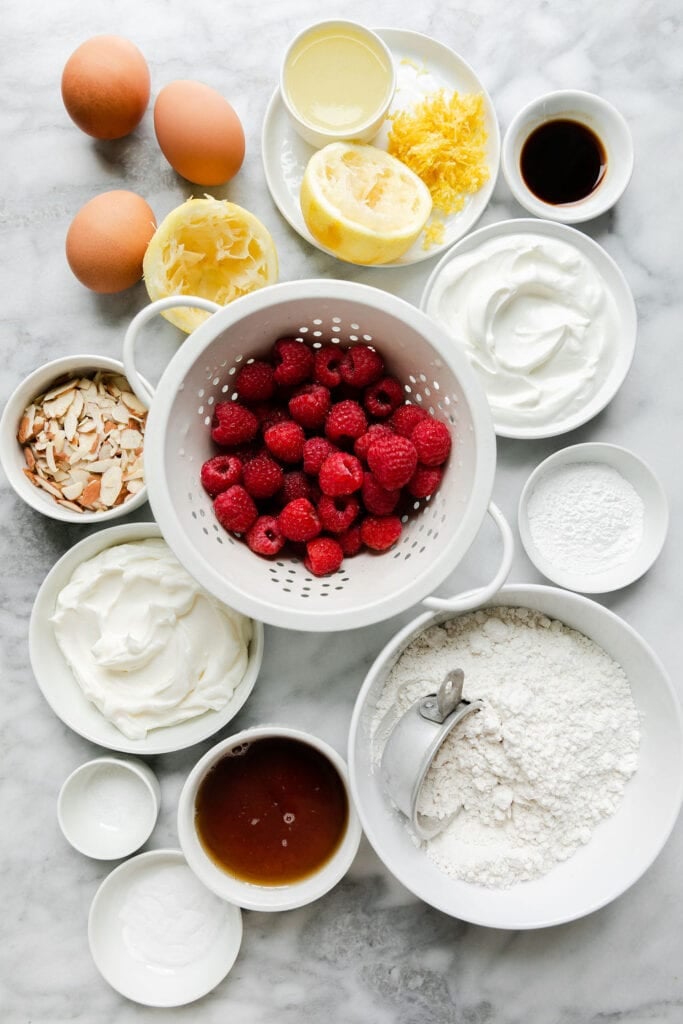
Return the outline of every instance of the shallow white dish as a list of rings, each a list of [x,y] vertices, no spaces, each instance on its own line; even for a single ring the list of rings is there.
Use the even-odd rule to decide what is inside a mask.
[[[618,341],[614,360],[601,386],[593,396],[579,409],[552,424],[544,425],[513,426],[493,421],[497,436],[522,439],[535,439],[555,436],[574,430],[601,412],[619,390],[630,368],[634,356],[637,328],[637,311],[629,285],[617,264],[602,247],[581,231],[563,224],[530,218],[523,218],[499,222],[474,231],[451,248],[436,265],[427,281],[420,302],[420,308],[439,323],[431,306],[431,299],[435,285],[443,270],[454,259],[494,239],[521,234],[541,235],[574,246],[598,270],[613,297],[619,319]],[[485,378],[477,371],[477,376],[485,390]]]
[[[631,179],[634,161],[633,144],[628,124],[616,108],[599,96],[584,91],[562,90],[543,95],[532,101],[517,114],[506,131],[502,151],[502,168],[505,179],[515,199],[528,211],[537,216],[566,223],[579,223],[595,218],[608,210],[618,201]],[[585,125],[595,133],[603,144],[607,160],[603,178],[595,189],[583,199],[567,204],[551,204],[540,199],[528,188],[521,173],[520,158],[523,145],[531,133],[542,124],[557,119],[573,120]]]
[[[147,841],[156,823],[160,804],[160,788],[156,776],[144,762],[134,758],[120,758],[103,756],[79,765],[67,778],[60,789],[57,809],[59,825],[67,841],[82,854],[96,859],[111,860],[129,856]]]
[[[557,585],[585,593],[606,593],[628,585],[638,579],[649,569],[661,552],[667,533],[669,520],[668,503],[663,487],[649,466],[631,451],[619,446],[602,443],[587,443],[567,447],[555,453],[540,463],[527,479],[521,494],[518,509],[518,524],[521,538],[527,554],[538,570]],[[542,476],[573,463],[599,463],[613,468],[630,483],[643,501],[644,514],[642,542],[626,562],[602,572],[587,574],[570,572],[553,564],[541,554],[534,543],[528,519],[528,502]]]
[[[376,702],[393,665],[410,642],[425,629],[454,617],[448,613],[422,615],[402,629],[379,654],[364,682],[354,707],[349,738],[349,770],[352,791],[365,833],[380,858],[401,883],[425,902],[452,916],[478,925],[507,929],[530,929],[556,925],[588,915],[616,898],[640,878],[661,851],[676,822],[683,797],[683,721],[678,698],[662,664],[643,638],[623,620],[593,600],[558,588],[528,584],[505,586],[486,606],[506,605],[531,608],[557,619],[592,639],[625,669],[641,719],[639,767],[627,785],[623,800],[613,816],[599,824],[589,842],[543,877],[505,889],[492,889],[453,879],[443,873],[412,840],[401,813],[389,803],[378,768],[372,763],[370,732]]]
[[[202,715],[179,724],[149,731],[145,739],[129,739],[101,714],[97,708],[83,694],[59,648],[50,621],[57,597],[79,564],[115,544],[162,536],[157,523],[131,523],[109,528],[90,535],[67,551],[48,573],[35,599],[29,626],[29,654],[34,675],[47,702],[62,721],[81,736],[108,749],[142,755],[165,753],[183,749],[208,738],[228,723],[238,712],[251,692],[259,672],[263,655],[264,631],[261,623],[253,619],[253,632],[247,670],[225,707],[217,711],[208,711]]]
[[[242,933],[241,913],[239,908],[218,899],[205,889],[190,870],[179,850],[161,849],[146,852],[121,864],[105,878],[93,898],[88,919],[88,940],[95,964],[109,985],[129,999],[148,1006],[167,1007],[184,1005],[202,997],[218,985],[232,968],[240,948]],[[196,901],[189,907],[184,899],[177,908],[172,894],[162,893],[162,899],[155,899],[156,910],[161,902],[168,902],[167,913],[172,916],[174,910],[191,912],[196,933],[206,926],[206,918],[201,911],[209,905],[213,919],[222,919],[200,955],[183,962],[182,949],[176,951],[173,957],[155,957],[153,947],[164,935],[150,935],[151,928],[140,940],[133,923],[122,919],[128,900],[135,900],[135,887],[151,885],[167,867],[184,872],[183,889],[186,894],[195,889]],[[144,916],[146,908],[139,905],[133,908]]]
[[[467,198],[461,211],[443,218],[445,227],[444,241],[425,250],[422,246],[422,235],[399,260],[377,266],[383,268],[410,265],[433,257],[444,251],[473,227],[485,209],[494,190],[500,163],[500,135],[494,107],[484,87],[471,67],[457,54],[441,43],[423,34],[400,29],[383,28],[374,30],[391,51],[397,70],[397,86],[389,114],[408,108],[428,95],[441,88],[449,92],[481,92],[484,96],[488,142],[489,179],[478,192]],[[300,137],[291,123],[278,87],[273,94],[265,115],[262,131],[262,156],[265,175],[272,198],[285,219],[309,243],[322,251],[335,255],[317,242],[307,229],[300,209],[299,194],[305,168],[315,150]],[[388,129],[385,124],[371,144],[386,150]]]

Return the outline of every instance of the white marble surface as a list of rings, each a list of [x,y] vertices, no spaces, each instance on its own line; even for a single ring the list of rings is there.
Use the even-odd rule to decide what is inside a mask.
[[[155,142],[150,108],[135,135],[116,143],[96,143],[75,129],[62,108],[58,83],[64,62],[77,44],[95,33],[116,31],[133,39],[150,61],[153,95],[172,78],[200,78],[230,98],[246,125],[248,156],[237,180],[215,193],[244,204],[266,221],[278,244],[282,279],[346,275],[417,301],[433,261],[405,270],[354,270],[312,249],[288,228],[269,198],[260,161],[260,126],[286,42],[300,27],[321,16],[338,14],[428,33],[450,45],[478,70],[494,101],[503,130],[522,103],[551,88],[585,88],[616,102],[632,126],[636,151],[636,174],[616,210],[585,228],[617,259],[633,289],[641,318],[636,358],[628,379],[605,413],[573,435],[540,443],[501,442],[495,496],[511,520],[525,478],[542,457],[568,443],[592,439],[623,443],[641,454],[659,473],[672,502],[672,529],[661,559],[640,583],[605,599],[653,644],[678,685],[682,599],[680,505],[681,344],[680,241],[683,226],[679,185],[683,132],[680,5],[674,0],[625,0],[619,5],[588,0],[475,0],[467,5],[349,0],[343,5],[305,0],[241,4],[207,0],[135,0],[3,4],[3,58],[1,68],[2,196],[0,210],[3,309],[1,399],[30,369],[61,354],[89,351],[119,355],[124,326],[146,300],[142,284],[117,297],[96,297],[72,278],[64,258],[64,238],[71,218],[84,201],[107,188],[128,187],[147,197],[159,219],[192,192],[167,166]],[[27,622],[37,587],[57,557],[83,535],[83,528],[62,526],[26,508],[2,480],[1,733],[2,753],[0,1017],[5,1024],[123,1024],[130,1021],[310,1021],[490,1024],[677,1023],[683,1016],[681,945],[683,831],[679,824],[663,853],[643,879],[611,906],[575,924],[537,933],[507,933],[467,926],[415,901],[387,872],[365,844],[348,878],[331,894],[307,909],[277,916],[245,914],[245,940],[233,973],[205,1000],[184,1010],[155,1012],[128,1002],[106,986],[89,957],[86,931],[89,902],[109,866],[84,859],[68,846],[58,831],[54,803],[63,778],[96,750],[63,726],[40,696],[27,662]],[[411,612],[395,620],[347,635],[296,635],[268,628],[264,671],[236,727],[274,719],[316,731],[343,752],[354,696],[373,657]],[[180,786],[206,745],[153,761],[162,783],[162,812],[149,846],[176,845],[174,810]],[[470,585],[492,564],[487,527],[450,585]],[[176,330],[162,322],[149,331],[149,369],[159,371],[180,340]],[[522,215],[501,179],[482,223]],[[540,580],[521,550],[516,553],[512,580]]]

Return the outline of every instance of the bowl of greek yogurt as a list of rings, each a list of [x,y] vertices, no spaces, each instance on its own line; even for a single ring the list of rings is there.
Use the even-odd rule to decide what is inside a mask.
[[[534,219],[519,219],[494,224],[471,233],[448,251],[433,270],[423,293],[420,307],[450,334],[454,344],[464,351],[486,392],[498,436],[514,438],[546,438],[574,430],[599,413],[614,397],[630,369],[635,347],[637,317],[633,297],[623,273],[605,250],[585,234],[564,224]]]
[[[235,717],[251,692],[261,667],[264,637],[262,624],[227,607],[208,594],[175,559],[155,523],[131,523],[99,531],[69,549],[47,575],[34,602],[29,628],[29,651],[33,672],[47,702],[64,723],[85,738],[117,752],[156,754],[182,749],[211,736]]]

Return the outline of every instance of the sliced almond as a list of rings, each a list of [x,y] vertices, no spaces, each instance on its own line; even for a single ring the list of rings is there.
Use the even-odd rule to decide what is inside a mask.
[[[121,395],[121,401],[127,406],[129,410],[139,416],[146,416],[148,409],[134,394],[129,391],[123,391]]]
[[[141,434],[138,430],[126,429],[121,432],[120,444],[121,448],[134,450],[140,447],[143,439]]]
[[[81,496],[84,489],[84,483],[82,482],[75,481],[62,488],[62,493],[64,497],[70,501],[72,501]]]
[[[26,463],[29,470],[34,470],[36,465],[36,461],[33,452],[30,447],[26,446],[23,450]]]
[[[137,494],[144,486],[144,481],[140,479],[135,479],[127,481],[126,488],[130,494]]]
[[[102,460],[99,459],[89,463],[88,469],[93,473],[104,473],[118,466],[118,460],[111,458],[107,458]]]
[[[101,482],[99,476],[90,480],[86,487],[83,490],[80,497],[82,505],[93,505],[97,500],[99,498]]]
[[[73,502],[73,501],[61,499],[57,499],[57,503],[62,506],[76,512],[83,513],[83,508]]]
[[[73,389],[79,385],[78,379],[70,379],[56,386],[42,396],[42,404],[48,403],[65,393]]]
[[[114,504],[122,487],[122,473],[119,465],[114,465],[103,473],[101,481],[100,498],[103,504],[109,507]]]
[[[47,416],[51,418],[61,418],[66,414],[73,401],[75,393],[75,388],[73,384],[70,389],[61,393],[51,401],[44,400],[43,404],[43,408]]]
[[[36,480],[37,484],[53,496],[59,499],[62,495],[60,490],[48,481],[41,477],[37,477]]]

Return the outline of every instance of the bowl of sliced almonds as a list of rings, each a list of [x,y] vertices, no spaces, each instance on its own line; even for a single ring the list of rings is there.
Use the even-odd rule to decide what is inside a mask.
[[[68,522],[86,523],[116,519],[146,502],[143,454],[147,409],[129,386],[122,363],[112,358],[89,355],[75,355],[51,361],[33,372],[17,387],[7,402],[0,423],[0,461],[10,483],[18,495],[34,509],[53,518]]]

